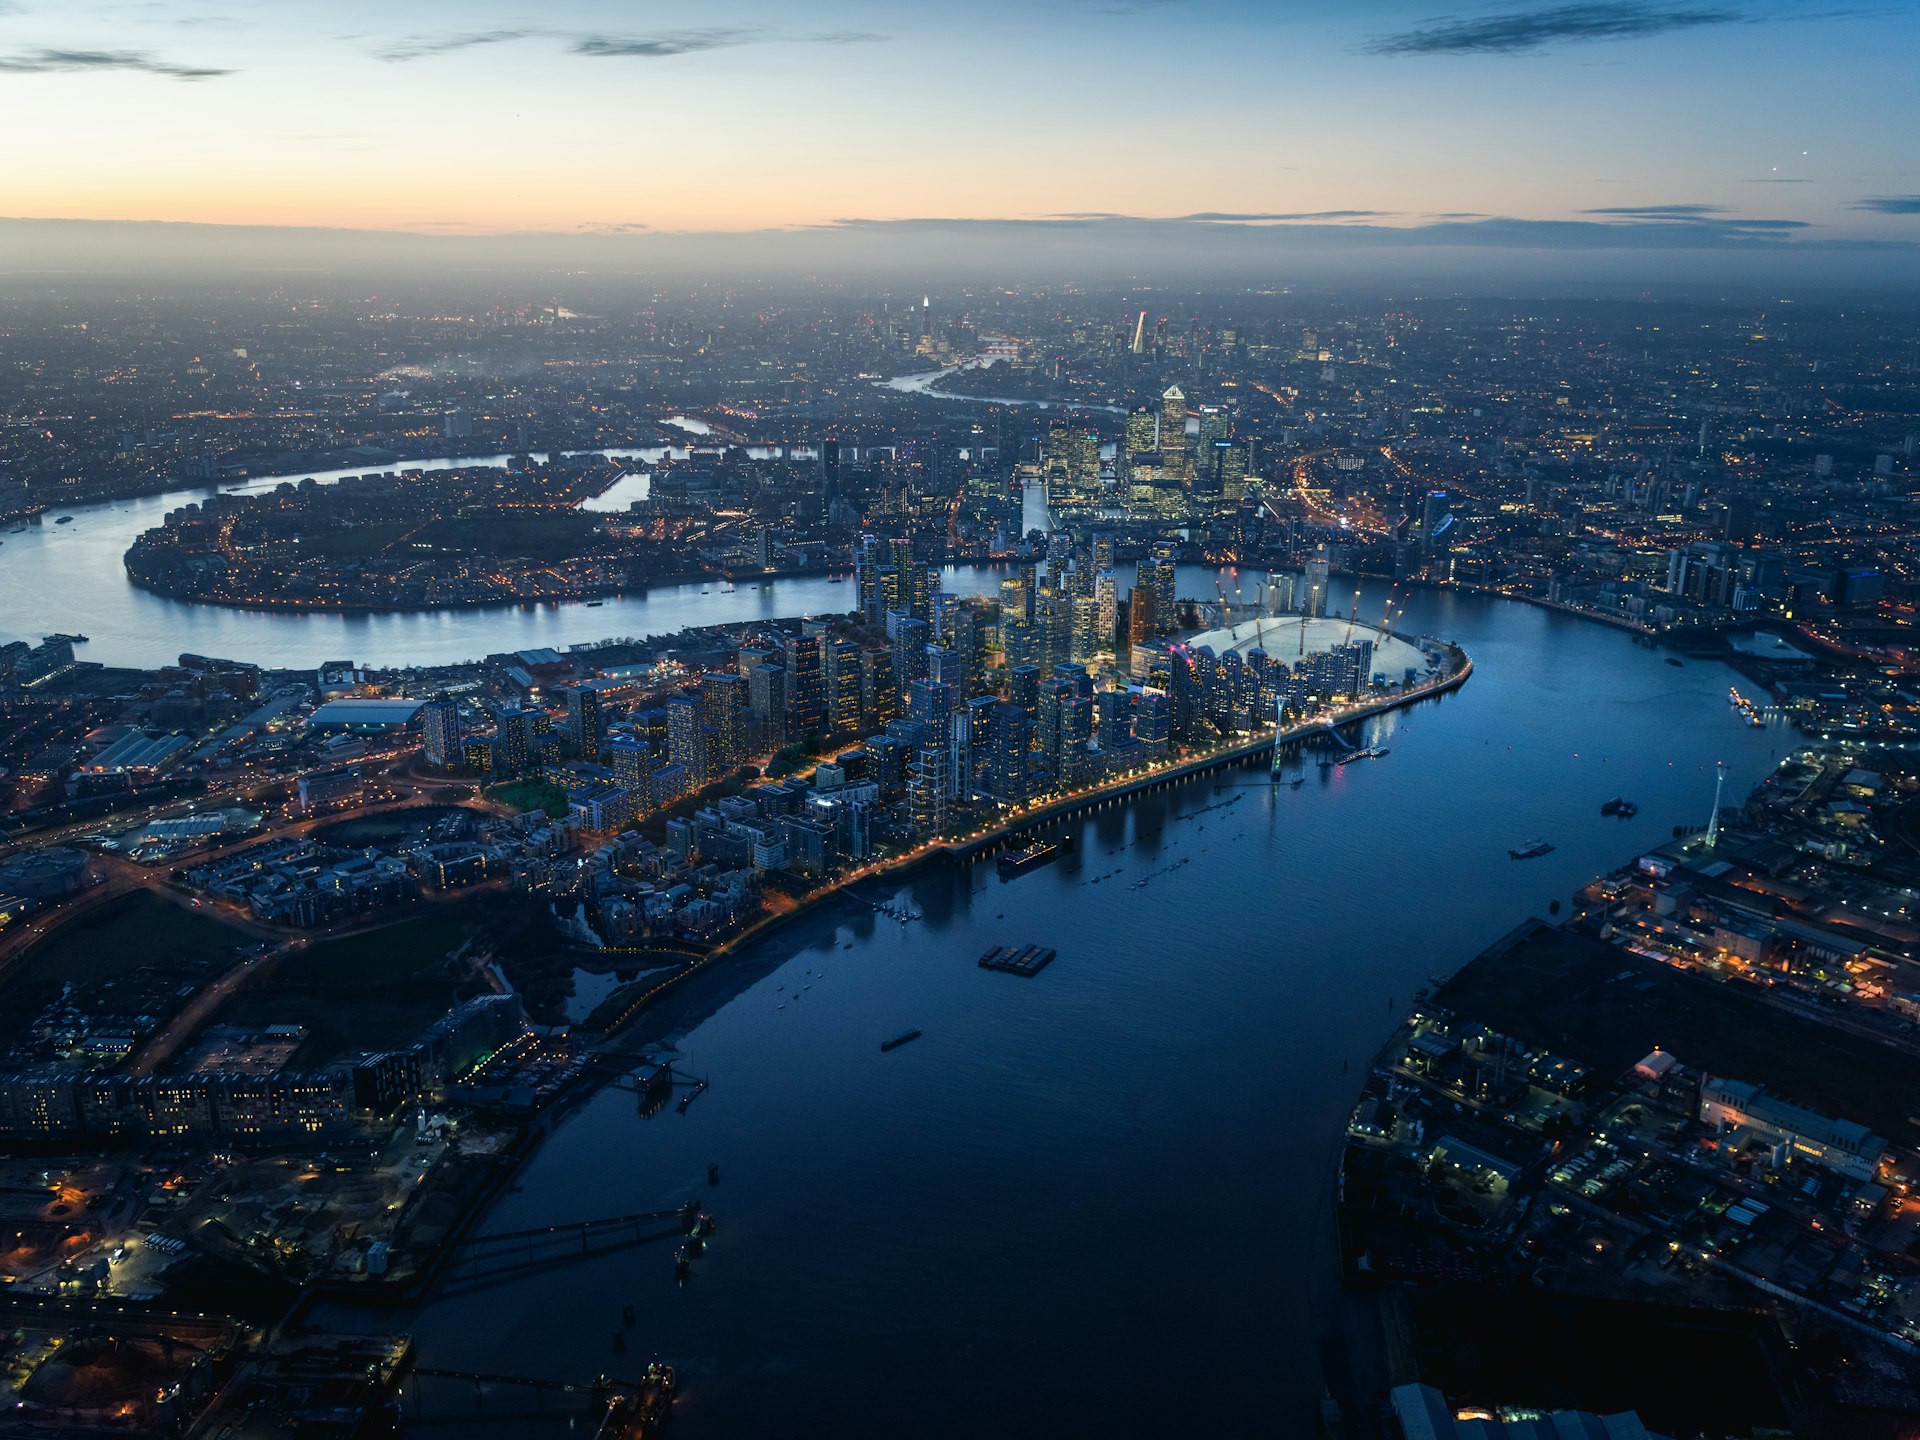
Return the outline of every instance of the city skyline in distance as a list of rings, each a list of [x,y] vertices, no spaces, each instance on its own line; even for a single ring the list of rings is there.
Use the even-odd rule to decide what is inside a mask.
[[[1874,85],[1870,57],[1910,49],[1920,18],[1906,2],[1809,14],[1778,2],[1497,4],[1436,16],[1424,0],[1341,6],[1313,3],[986,3],[932,12],[847,0],[795,12],[750,0],[699,14],[571,0],[538,14],[486,0],[471,6],[281,6],[270,14],[216,4],[10,6],[0,13],[1,104],[16,132],[52,138],[16,156],[0,236],[0,266],[19,272],[424,267],[818,272],[911,266],[960,274],[1009,266],[1037,275],[1245,274],[1280,263],[1342,279],[1391,266],[1399,273],[1869,283],[1902,278],[1920,251],[1920,183],[1893,88]]]

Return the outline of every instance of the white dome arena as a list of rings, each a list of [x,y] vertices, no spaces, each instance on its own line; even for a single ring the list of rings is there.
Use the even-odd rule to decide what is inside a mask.
[[[1428,658],[1418,647],[1364,622],[1348,622],[1345,618],[1319,617],[1302,621],[1299,616],[1262,617],[1194,635],[1182,642],[1192,649],[1206,644],[1219,656],[1234,650],[1242,654],[1260,647],[1272,661],[1292,667],[1306,656],[1331,650],[1353,641],[1368,639],[1374,643],[1373,671],[1398,684],[1409,668],[1424,675],[1432,666]]]

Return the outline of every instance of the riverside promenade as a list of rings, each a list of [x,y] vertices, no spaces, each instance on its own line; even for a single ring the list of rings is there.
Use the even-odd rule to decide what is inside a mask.
[[[933,861],[946,860],[968,863],[1027,835],[1035,828],[1218,770],[1240,765],[1283,746],[1449,693],[1463,686],[1473,673],[1473,660],[1456,648],[1450,651],[1454,664],[1444,675],[1357,705],[1319,713],[1288,726],[1178,758],[1146,771],[1017,807],[975,832],[927,841],[915,848],[845,872],[826,885],[772,911],[705,954],[657,980],[637,995],[605,1026],[602,1040],[611,1040],[664,993],[863,881],[907,874]]]

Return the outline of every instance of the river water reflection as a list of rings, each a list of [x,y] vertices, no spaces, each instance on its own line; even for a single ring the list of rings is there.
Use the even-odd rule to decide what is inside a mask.
[[[719,1216],[719,1233],[688,1286],[676,1287],[668,1247],[642,1248],[435,1304],[412,1320],[425,1365],[566,1377],[668,1359],[684,1380],[675,1432],[698,1438],[831,1432],[848,1435],[1314,1434],[1322,1319],[1333,1294],[1328,1201],[1334,1149],[1362,1067],[1418,987],[1679,823],[1705,821],[1716,759],[1728,761],[1730,797],[1761,775],[1788,734],[1747,729],[1724,704],[1731,673],[1712,663],[1675,668],[1622,633],[1507,602],[1424,594],[1410,603],[1407,627],[1460,639],[1478,666],[1461,692],[1373,723],[1392,754],[1274,788],[1257,772],[1204,779],[1083,818],[1072,856],[1005,883],[991,866],[942,870],[863,894],[905,893],[926,919],[905,926],[852,899],[812,914],[674,996],[652,1018],[688,1070],[712,1083],[690,1110],[640,1121],[626,1092],[604,1092],[550,1138],[484,1226],[504,1230],[652,1210],[697,1196]],[[980,970],[976,958],[994,943],[1056,946],[1060,959],[1032,981]],[[1545,859],[1515,863],[1506,849],[1539,834],[1560,847]],[[1599,805],[1619,793],[1641,803],[1636,821],[1602,820]],[[622,1357],[610,1350],[624,1304],[638,1311]],[[887,1054],[878,1042],[915,1026],[924,1037]]]

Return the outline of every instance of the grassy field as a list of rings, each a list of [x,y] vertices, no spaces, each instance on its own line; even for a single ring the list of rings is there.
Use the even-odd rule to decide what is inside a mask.
[[[425,914],[370,932],[320,942],[284,959],[276,969],[277,984],[337,991],[374,989],[435,978],[445,973],[447,958],[467,940],[467,926],[440,914]]]
[[[198,984],[235,962],[238,947],[252,942],[249,936],[208,915],[141,891],[119,898],[62,926],[22,958],[0,983],[0,1033],[7,1032],[59,997],[62,984],[69,983],[85,997],[88,1008],[103,1013],[170,1015],[177,1007],[180,987]]]
[[[297,556],[331,560],[355,560],[377,555],[412,528],[407,523],[397,522],[376,524],[315,526],[302,531]]]
[[[566,815],[568,808],[565,792],[558,786],[543,779],[524,779],[490,787],[485,793],[486,798],[500,804],[509,806],[523,813],[544,809],[549,816],[556,818]]]
[[[300,1067],[321,1065],[365,1051],[395,1048],[409,1044],[463,996],[462,982],[449,974],[448,957],[466,941],[469,927],[443,914],[425,914],[367,933],[323,941],[283,957],[265,981],[230,998],[213,1018],[214,1023],[252,1028],[276,1024],[303,1024],[311,1034],[292,1062]]]
[[[482,515],[453,517],[432,522],[416,539],[450,551],[486,553],[504,557],[553,562],[587,553],[597,524],[589,517],[576,514],[530,514],[492,512]]]
[[[1545,927],[1504,953],[1479,956],[1442,988],[1436,1000],[1461,1014],[1581,1062],[1605,1078],[1623,1071],[1658,1045],[1692,1068],[1760,1084],[1831,1116],[1855,1120],[1903,1145],[1920,1141],[1920,1127],[1908,1119],[1920,1112],[1920,1060],[1778,1010],[1739,986],[1691,976],[1585,937]]]
[[[78,986],[95,985],[147,967],[198,970],[211,962],[217,969],[231,962],[236,946],[247,943],[249,937],[206,913],[191,910],[141,890],[110,902],[96,911],[63,925],[47,940],[33,949],[0,989],[2,995],[20,984],[70,980]]]

